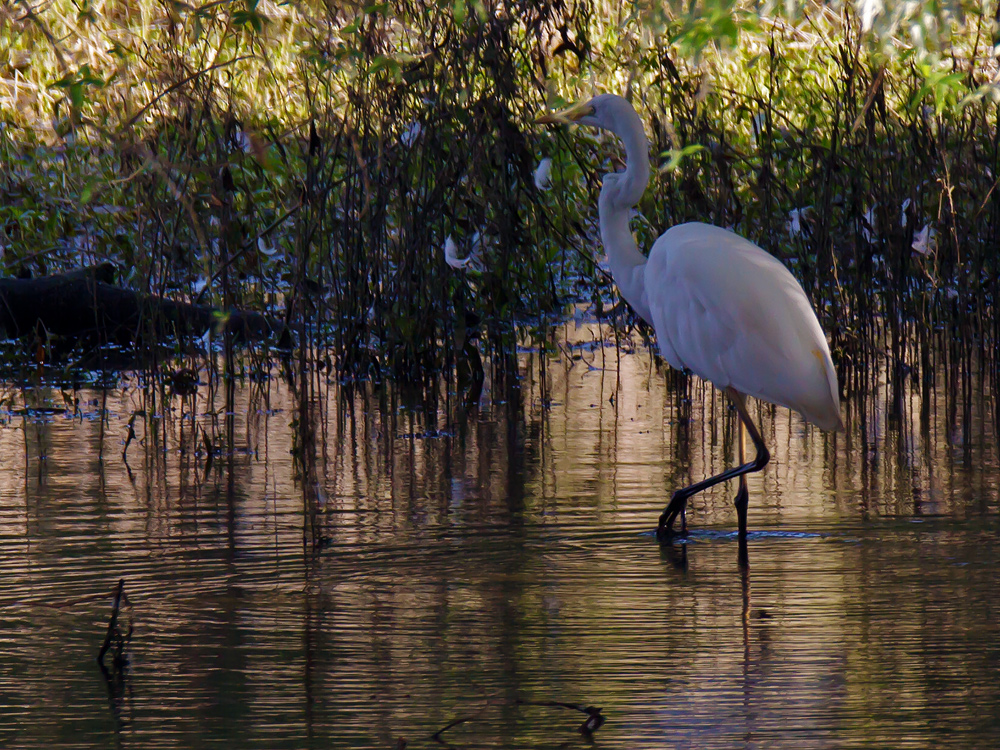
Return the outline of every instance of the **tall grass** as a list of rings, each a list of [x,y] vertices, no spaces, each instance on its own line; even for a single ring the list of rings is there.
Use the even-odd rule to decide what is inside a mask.
[[[231,3],[191,5],[107,2],[8,5],[1,11],[2,127],[0,134],[0,236],[6,269],[39,271],[110,258],[129,270],[129,285],[160,293],[265,309],[305,324],[308,339],[341,377],[423,379],[443,373],[476,373],[481,354],[503,371],[519,340],[543,343],[541,317],[576,299],[603,299],[611,286],[594,286],[596,196],[601,172],[614,166],[619,147],[610,140],[539,128],[532,122],[537,111],[605,89],[630,95],[646,122],[661,171],[642,202],[635,228],[646,247],[668,224],[695,219],[733,227],[788,262],[815,301],[848,388],[863,388],[876,358],[888,356],[900,377],[929,368],[932,339],[979,343],[986,360],[998,337],[993,305],[998,277],[997,133],[992,19],[972,14],[954,21],[947,46],[898,36],[881,45],[850,7],[803,3],[791,19],[734,10],[729,2],[702,3],[703,16],[644,10],[603,2],[404,2],[382,5]],[[553,190],[538,190],[532,172],[543,155],[555,161]],[[444,261],[448,237],[461,254],[476,252],[480,262],[458,271]]]

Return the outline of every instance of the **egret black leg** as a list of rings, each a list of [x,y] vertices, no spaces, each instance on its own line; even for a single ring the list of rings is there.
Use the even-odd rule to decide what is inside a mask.
[[[735,502],[739,519],[740,537],[746,539],[746,509],[748,497],[746,486],[745,475],[763,469],[769,461],[770,454],[758,430],[747,411],[743,395],[730,387],[725,391],[736,408],[740,421],[749,434],[756,450],[755,459],[697,483],[678,490],[673,495],[670,502],[660,517],[657,535],[662,541],[686,534],[685,510],[688,498],[701,491],[734,478],[740,478],[740,487]],[[682,517],[680,532],[675,531],[673,526],[678,516]]]
[[[740,477],[739,488],[736,496],[733,501],[737,511],[739,533],[744,536],[747,534],[747,520],[748,490],[745,475]]]
[[[747,532],[747,522],[748,490],[746,474],[739,475],[739,484],[737,493],[734,499],[734,504],[737,512],[738,520],[739,533],[741,537],[745,537]],[[746,462],[746,452],[745,429],[741,419],[737,423],[738,437],[738,463],[743,466]]]

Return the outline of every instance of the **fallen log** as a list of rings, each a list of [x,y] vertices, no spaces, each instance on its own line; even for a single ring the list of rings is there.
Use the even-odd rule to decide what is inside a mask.
[[[96,335],[101,343],[113,342],[126,345],[146,345],[174,338],[200,337],[211,328],[221,334],[229,333],[241,341],[273,339],[279,347],[290,347],[291,337],[287,326],[282,322],[259,313],[236,310],[224,311],[210,306],[187,303],[125,289],[114,285],[116,270],[112,263],[104,264],[34,279],[0,278],[0,325],[8,337],[90,337]]]

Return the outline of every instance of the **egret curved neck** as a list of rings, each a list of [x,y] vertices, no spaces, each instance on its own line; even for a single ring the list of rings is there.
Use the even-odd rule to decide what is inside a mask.
[[[614,280],[624,298],[646,322],[652,324],[645,288],[645,270],[647,258],[639,251],[629,224],[630,207],[622,209],[616,207],[602,195],[599,205],[599,217],[602,241],[606,251]]]
[[[622,295],[643,319],[652,324],[645,288],[645,268],[647,259],[638,249],[629,224],[629,219],[632,209],[639,201],[648,184],[650,172],[648,142],[641,121],[632,109],[628,108],[618,126],[613,129],[623,143],[626,153],[626,168],[624,172],[606,175],[603,182],[599,203],[599,215],[602,238],[615,281]]]

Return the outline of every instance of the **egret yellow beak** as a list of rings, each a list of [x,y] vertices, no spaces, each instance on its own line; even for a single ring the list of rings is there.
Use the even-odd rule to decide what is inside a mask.
[[[566,109],[554,113],[543,115],[537,118],[535,122],[542,123],[549,123],[568,124],[576,122],[582,117],[594,114],[594,107],[586,103],[577,103]]]

